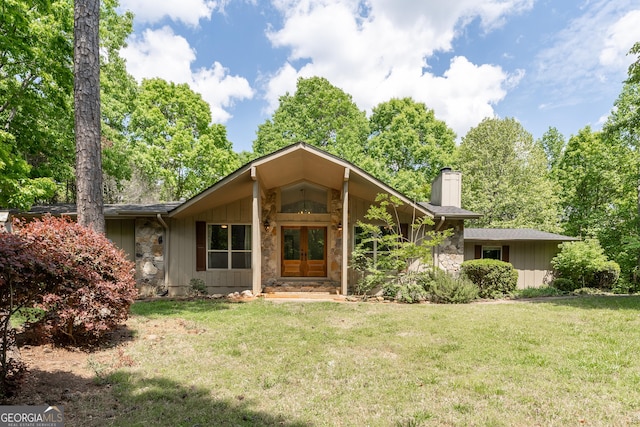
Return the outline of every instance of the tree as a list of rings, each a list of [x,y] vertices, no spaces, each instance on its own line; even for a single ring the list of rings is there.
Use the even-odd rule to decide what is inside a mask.
[[[608,227],[611,219],[616,217],[617,205],[616,201],[620,198],[623,187],[620,171],[620,161],[625,161],[620,156],[621,152],[606,142],[601,132],[594,132],[587,126],[570,138],[562,158],[558,164],[556,174],[559,185],[560,202],[563,209],[563,228],[567,234],[575,236],[598,236],[603,229]]]
[[[549,231],[556,231],[558,227],[558,207],[553,184],[548,175],[547,164],[542,147],[538,144],[534,144],[533,137],[513,118],[487,118],[474,128],[470,130],[462,140],[459,150],[459,167],[463,173],[462,198],[465,208],[483,214],[482,218],[474,223],[479,226],[490,227],[531,227]]]
[[[425,104],[416,102],[409,98],[391,100],[380,104],[373,109],[369,122],[372,135],[367,144],[366,154],[369,159],[376,161],[378,165],[366,168],[380,179],[397,189],[417,199],[426,200],[429,194],[430,184],[442,167],[451,166],[455,145],[455,133],[442,121],[436,119],[433,110],[428,109]]]
[[[209,106],[200,95],[192,91],[187,84],[174,84],[155,77],[142,82],[131,118],[130,129],[133,139],[134,162],[151,187],[158,187],[159,198],[166,200],[178,200],[184,197],[189,197],[204,189],[239,166],[238,160],[226,135],[226,129],[221,125],[211,123],[211,115]]]
[[[620,160],[625,160],[623,164],[616,165],[616,169],[621,175],[623,187],[619,190],[624,197],[620,200],[618,208],[617,221],[618,238],[610,246],[609,241],[605,236],[600,238],[608,254],[620,264],[623,279],[628,280],[637,287],[640,282],[640,135],[640,79],[633,78],[630,69],[630,79],[624,86],[604,127],[605,137],[611,145],[617,148],[626,155],[620,156]],[[640,72],[640,68],[635,68],[636,72]],[[640,48],[640,43],[635,46]]]
[[[318,147],[352,162],[362,158],[363,148],[369,134],[368,123],[364,112],[359,110],[350,96],[321,77],[298,78],[296,91],[292,96],[288,93],[280,97],[280,104],[272,118],[259,126],[256,139],[253,144],[253,150],[256,156],[266,155],[283,147],[301,141]]]
[[[403,232],[398,210],[403,204],[398,198],[380,193],[365,215],[366,221],[357,221],[360,230],[352,256],[351,265],[354,270],[361,273],[356,285],[356,293],[364,295],[376,288],[381,288],[386,295],[396,298],[399,293],[405,295],[401,299],[406,302],[418,302],[418,299],[426,297],[426,290],[419,282],[425,278],[425,272],[433,266],[433,248],[439,245],[451,234],[450,230],[434,231],[432,218],[426,216],[414,219],[410,229]]]
[[[75,172],[73,89],[73,31],[74,25],[73,0],[40,0],[33,2],[7,0],[0,3],[0,130],[5,133],[0,137],[0,149],[11,159],[11,163],[0,163],[2,193],[0,197],[0,206],[27,209],[35,202],[75,201]],[[117,183],[130,174],[123,159],[130,158],[125,141],[127,117],[131,112],[136,83],[126,72],[125,64],[119,53],[132,29],[132,15],[128,13],[118,14],[118,0],[104,0],[101,6],[100,34],[102,71],[100,77],[102,126],[105,158],[104,168],[110,183]]]
[[[126,40],[133,30],[133,14],[129,12],[122,14],[117,13],[118,4],[117,0],[102,0],[100,35],[101,52],[100,93],[102,123],[101,127],[104,195],[106,203],[114,203],[122,201],[123,183],[132,178],[133,171],[130,160],[132,156],[131,146],[128,139],[131,114],[134,109],[134,102],[137,92],[138,85],[134,78],[127,72],[125,60],[119,55],[120,50],[126,46]]]
[[[553,170],[561,158],[565,145],[565,137],[554,127],[549,127],[547,131],[543,135],[539,142],[543,149],[546,156],[548,169]]]
[[[0,130],[4,133],[0,137],[1,151],[11,160],[10,164],[4,161],[0,163],[3,191],[0,201],[1,206],[27,208],[36,201],[49,199],[54,196],[57,183],[73,180],[73,126],[72,105],[73,17],[70,0],[44,0],[33,2],[26,2],[18,0],[5,0],[0,5]]]
[[[637,55],[639,57],[629,66],[628,73],[629,77],[627,81],[629,83],[640,83],[640,42],[636,42],[632,48],[630,49],[629,54],[633,55]]]
[[[75,0],[74,5],[74,97],[76,156],[76,184],[78,223],[104,234],[105,228],[103,205],[101,133],[100,98],[100,73],[99,32],[100,0]]]

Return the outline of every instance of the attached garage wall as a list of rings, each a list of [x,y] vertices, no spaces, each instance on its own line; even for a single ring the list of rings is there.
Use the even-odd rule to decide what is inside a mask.
[[[548,284],[552,277],[551,259],[558,253],[558,246],[560,242],[530,241],[502,242],[497,241],[473,242],[466,241],[465,244],[465,252],[464,257],[465,261],[475,259],[475,245],[494,246],[509,246],[509,261],[518,272],[518,288],[537,287]]]
[[[190,289],[192,278],[204,280],[208,294],[226,294],[230,292],[248,290],[252,290],[252,270],[218,270],[196,271],[196,221],[202,221],[208,223],[231,224],[251,224],[252,219],[251,212],[251,198],[242,200],[231,203],[200,214],[182,219],[173,219],[169,224],[170,233],[169,274],[169,280],[168,287],[170,295],[183,295]],[[256,241],[251,249],[255,249]]]

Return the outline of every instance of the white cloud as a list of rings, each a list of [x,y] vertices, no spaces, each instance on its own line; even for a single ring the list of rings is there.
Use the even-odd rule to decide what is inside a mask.
[[[195,91],[201,94],[211,107],[213,122],[222,123],[228,120],[231,116],[227,109],[233,106],[235,101],[253,98],[253,91],[246,79],[228,74],[229,70],[225,68],[218,62],[214,62],[211,68],[201,68],[193,72],[190,65],[196,60],[196,53],[185,38],[175,34],[171,28],[165,26],[156,30],[146,29],[140,37],[134,36],[130,39],[126,48],[122,50],[121,55],[127,62],[127,70],[139,81],[145,78],[159,77],[177,83],[187,83]]]
[[[537,82],[555,88],[555,98],[553,104],[578,103],[583,98],[596,96],[597,92],[605,90],[619,90],[618,84],[625,78],[627,68],[633,59],[626,54],[636,40],[640,40],[640,10],[633,10],[634,0],[621,0],[614,2],[606,0],[599,0],[587,4],[582,15],[571,21],[565,29],[556,35],[551,47],[540,52],[537,58]]]
[[[640,40],[640,10],[635,10],[627,13],[621,18],[609,26],[605,35],[604,44],[599,57],[600,64],[606,67],[616,69],[626,69],[632,61],[632,58],[628,57],[627,53],[634,43]]]
[[[227,0],[221,2],[209,0],[121,0],[121,7],[134,13],[136,20],[140,22],[155,23],[166,17],[174,21],[179,21],[190,26],[198,26],[200,19],[210,19],[212,14],[216,9],[223,10]]]
[[[422,0],[371,0],[365,3],[358,0],[273,0],[274,5],[283,14],[283,27],[266,32],[273,46],[290,49],[289,62],[279,69],[267,86],[266,95],[270,108],[276,109],[282,90],[294,91],[297,77],[322,76],[351,95],[360,108],[368,111],[374,106],[393,97],[409,96],[433,109],[438,117],[445,120],[460,136],[485,117],[494,115],[493,105],[505,97],[507,89],[518,83],[522,72],[510,75],[496,65],[474,65],[463,57],[455,57],[442,77],[428,72],[428,60],[437,51],[451,51],[452,42],[464,25],[477,18],[486,32],[503,24],[506,16],[521,13],[532,8],[533,0],[462,0],[451,2],[426,2]]]

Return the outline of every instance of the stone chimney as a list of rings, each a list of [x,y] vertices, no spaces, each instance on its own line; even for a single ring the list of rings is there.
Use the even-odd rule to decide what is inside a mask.
[[[451,206],[461,208],[461,185],[462,173],[458,171],[453,171],[449,166],[441,169],[439,174],[432,183],[431,192],[431,199],[430,204],[438,206]]]

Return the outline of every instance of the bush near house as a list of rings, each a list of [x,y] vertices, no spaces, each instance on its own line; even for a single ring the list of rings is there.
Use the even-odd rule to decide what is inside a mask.
[[[48,216],[23,224],[15,224],[16,234],[26,240],[38,240],[46,244],[45,249],[36,255],[42,258],[40,262],[46,264],[52,279],[45,279],[55,284],[54,289],[45,289],[31,303],[44,310],[37,320],[25,324],[26,328],[33,332],[36,339],[54,341],[61,343],[85,344],[98,342],[115,327],[125,322],[128,316],[129,308],[137,295],[135,284],[133,263],[127,260],[125,254],[103,235],[69,220]]]
[[[465,277],[454,277],[443,270],[435,269],[431,274],[432,280],[429,285],[428,291],[430,301],[437,303],[457,304],[462,303],[468,303],[476,299],[479,294],[479,287]]]
[[[499,298],[508,295],[517,288],[518,273],[510,263],[491,259],[468,260],[461,264],[461,274],[479,287],[479,298]]]
[[[597,239],[588,239],[583,241],[566,242],[559,245],[560,252],[550,261],[554,269],[555,279],[553,285],[564,291],[572,291],[576,289],[588,287],[609,290],[616,284],[620,276],[620,267],[616,262],[608,260]]]

